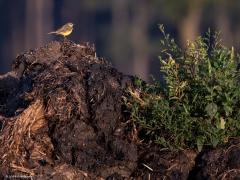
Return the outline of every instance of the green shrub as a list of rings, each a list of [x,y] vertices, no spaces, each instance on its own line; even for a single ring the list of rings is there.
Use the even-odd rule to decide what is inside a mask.
[[[161,67],[160,69],[164,77],[164,84],[157,81],[152,85],[144,84],[141,80],[136,78],[135,83],[139,91],[128,90],[130,96],[126,99],[126,104],[131,116],[132,122],[138,127],[139,133],[139,137],[148,143],[153,141],[165,148],[169,148],[172,150],[190,148],[197,148],[200,152],[203,146],[215,146],[222,143],[227,142],[229,138],[240,135],[240,89],[238,85],[239,77],[239,73],[237,70],[237,62],[239,57],[234,55],[234,48],[228,49],[222,45],[217,33],[212,35],[208,31],[206,38],[200,37],[193,42],[188,42],[185,50],[180,49],[169,35],[165,34],[163,26],[159,26],[162,32],[164,37],[161,41],[161,52],[160,59]]]

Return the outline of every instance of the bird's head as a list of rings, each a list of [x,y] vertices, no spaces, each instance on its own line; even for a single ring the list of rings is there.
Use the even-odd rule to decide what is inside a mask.
[[[68,23],[68,26],[73,27],[75,25],[72,23]]]

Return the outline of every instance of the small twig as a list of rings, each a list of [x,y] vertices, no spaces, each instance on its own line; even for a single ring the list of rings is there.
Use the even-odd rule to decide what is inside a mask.
[[[233,169],[229,170],[223,173],[223,175],[221,179],[221,180],[225,180],[227,175],[232,172],[239,172],[239,170],[237,169]]]
[[[142,165],[151,171],[153,171],[153,169],[147,165],[143,163],[142,164]]]
[[[148,180],[151,180],[151,175],[152,174],[148,173]]]
[[[21,172],[29,174],[30,176],[34,176],[35,174],[33,170],[26,168],[18,166],[12,163],[11,166],[12,168],[18,171],[22,171]]]
[[[173,164],[171,167],[170,166],[167,170],[167,171],[171,171],[170,170],[178,165],[178,163]]]

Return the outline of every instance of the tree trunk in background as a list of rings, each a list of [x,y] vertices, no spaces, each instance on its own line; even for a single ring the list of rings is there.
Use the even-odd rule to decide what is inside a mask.
[[[111,42],[112,44],[111,51],[114,63],[118,69],[122,72],[128,74],[133,72],[132,67],[129,56],[130,56],[130,49],[128,33],[129,21],[128,10],[128,6],[129,4],[127,0],[112,0],[112,35]]]
[[[31,48],[38,47],[46,43],[47,39],[48,39],[52,38],[47,34],[48,32],[53,30],[53,0],[26,0],[26,12],[25,41],[25,48],[27,49]]]
[[[223,2],[218,4],[216,12],[216,21],[217,31],[220,31],[221,33],[221,37],[223,41],[224,45],[231,46],[233,42],[233,37],[232,35],[233,33],[230,28],[231,26],[230,21],[230,17],[229,19],[226,7],[225,1]]]
[[[11,17],[11,36],[9,41],[11,44],[11,54],[12,56],[16,56],[17,54],[22,52],[25,50],[24,47],[23,43],[25,39],[24,38],[24,14],[24,4],[21,3],[23,2],[17,1],[14,6],[11,7],[11,12],[12,10]]]
[[[149,76],[149,59],[148,52],[149,44],[148,34],[149,12],[147,11],[151,10],[148,8],[149,2],[146,0],[138,0],[137,2],[136,0],[132,10],[133,12],[133,17],[131,27],[132,48],[133,56],[133,73],[139,76],[144,80],[148,80]]]
[[[186,45],[186,41],[188,40],[193,41],[199,34],[200,36],[200,29],[201,17],[203,8],[203,4],[202,0],[192,0],[192,1],[189,5],[188,11],[185,18],[180,22],[179,27],[180,36],[180,40],[182,47],[185,47]]]
[[[81,40],[85,41],[86,42],[95,42],[96,40],[96,31],[97,33],[94,22],[95,18],[96,9],[88,7],[87,1],[82,1],[81,4],[82,8],[81,6],[80,11],[78,7],[76,10],[77,14],[78,13],[74,18],[74,19],[78,19],[80,20],[80,24],[76,26],[77,28],[76,32],[80,32]],[[79,3],[80,5],[80,2]]]

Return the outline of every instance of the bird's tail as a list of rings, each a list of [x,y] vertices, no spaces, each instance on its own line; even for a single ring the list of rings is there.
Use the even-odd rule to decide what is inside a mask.
[[[50,32],[47,34],[56,34],[58,32],[52,31],[54,32]]]

